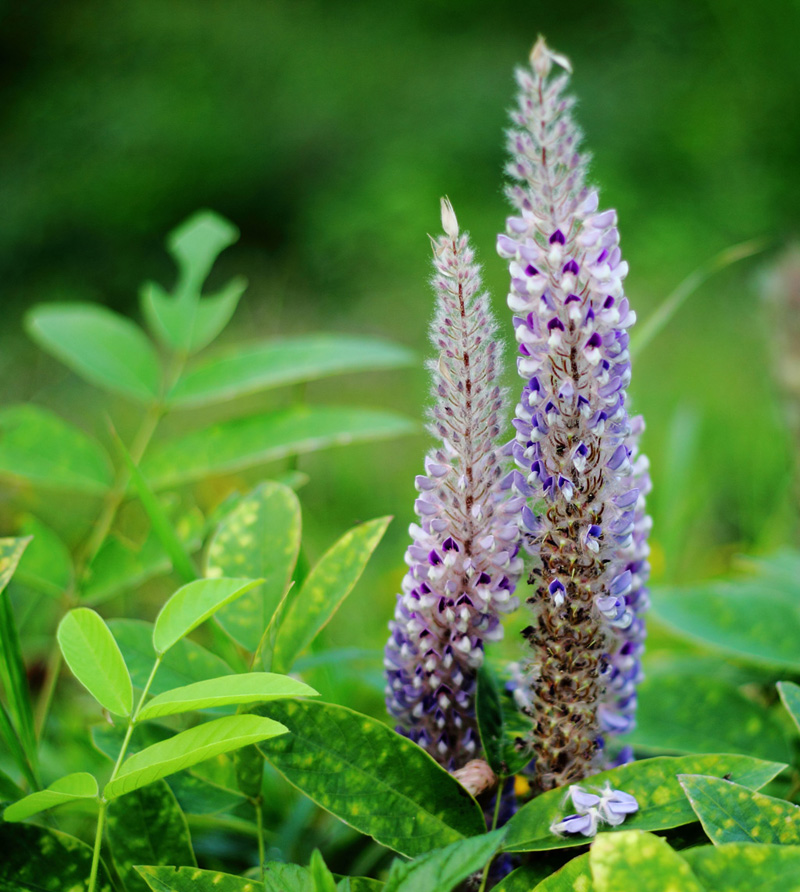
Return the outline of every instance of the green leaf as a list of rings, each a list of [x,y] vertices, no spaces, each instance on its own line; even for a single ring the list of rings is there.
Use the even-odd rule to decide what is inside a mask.
[[[676,776],[689,773],[719,776],[729,775],[738,782],[752,788],[762,787],[786,766],[741,755],[712,754],[674,757],[658,757],[635,762],[594,775],[585,785],[589,789],[602,787],[606,780],[614,787],[635,796],[639,805],[639,811],[625,819],[624,829],[657,830],[680,826],[697,820]],[[537,797],[522,807],[506,826],[505,851],[537,851],[585,845],[585,838],[560,837],[551,833],[549,828],[552,823],[566,816],[563,788],[556,788]],[[609,833],[620,832],[614,827]]]
[[[588,852],[571,860],[557,871],[537,884],[534,892],[593,892],[592,878]],[[493,892],[528,892],[531,886],[524,886],[524,872],[519,883],[509,883],[507,887],[502,883]],[[507,877],[509,881],[515,874],[526,871],[525,866]]]
[[[693,775],[680,775],[679,779],[684,790],[707,835],[715,845],[732,842],[749,842],[791,845],[800,845],[800,807],[783,800],[755,792],[743,786],[718,778]]]
[[[4,892],[86,892],[92,859],[92,849],[81,841],[65,833],[29,824],[7,824],[0,824],[0,889]],[[112,887],[101,860],[95,892],[112,892]]]
[[[3,817],[6,822],[14,822],[21,821],[35,814],[76,800],[87,799],[98,799],[98,787],[96,779],[90,774],[82,772],[67,775],[56,781],[44,790],[29,795],[7,807],[4,812]]]
[[[280,671],[289,671],[296,659],[329,621],[360,578],[370,557],[382,538],[392,518],[384,517],[361,524],[349,531],[325,553],[306,578],[299,592],[293,599],[280,625],[273,658],[273,667]]]
[[[134,865],[196,865],[187,821],[167,783],[162,780],[137,790],[124,797],[111,801],[107,811],[107,836],[114,864],[123,881],[126,892],[148,892],[148,886],[140,877]]]
[[[140,866],[136,868],[152,892],[261,892],[262,888],[260,882],[212,870],[202,870],[192,867],[186,867]]]
[[[800,651],[797,646],[800,635],[800,601],[769,581],[746,578],[732,582],[712,582],[685,589],[656,589],[653,598],[653,611],[658,618],[681,634],[765,666],[800,671]]]
[[[783,681],[776,684],[782,701],[798,728],[800,731],[800,686],[791,682]]]
[[[142,330],[130,320],[100,305],[85,303],[50,303],[36,306],[27,313],[25,323],[26,331],[40,347],[64,363],[77,374],[97,387],[147,403],[158,398],[160,383],[160,367],[158,357],[151,343]]]
[[[291,733],[283,738],[260,744],[259,748],[270,763],[313,801],[359,831],[372,836],[380,843],[411,857],[486,830],[481,809],[461,785],[418,746],[397,734],[380,722],[341,706],[311,701],[279,701],[255,710],[256,714],[269,714],[287,726]]]
[[[65,615],[58,627],[57,638],[65,660],[77,679],[102,706],[112,713],[123,716],[129,715],[132,709],[132,684],[123,656],[111,632],[99,614],[88,608],[75,608]]]
[[[24,797],[25,793],[11,777],[4,771],[0,770],[0,801],[14,801]]]
[[[20,741],[17,731],[13,726],[10,717],[1,699],[0,702],[0,735],[3,739],[13,760],[31,788],[38,789],[40,785],[32,764]]]
[[[309,869],[293,864],[278,862],[267,862],[264,866],[264,892],[316,892],[314,879]]]
[[[730,843],[718,847],[712,846],[695,847],[682,852],[683,858],[687,861],[698,878],[710,892],[800,892],[800,846],[781,846],[746,843]]]
[[[417,431],[415,424],[398,413],[351,407],[322,407],[297,406],[264,414],[230,420],[169,440],[147,454],[142,465],[143,472],[154,489],[170,488],[215,475],[236,472],[289,456],[308,453],[334,446],[392,438]]]
[[[780,724],[770,711],[742,695],[734,684],[708,676],[665,673],[649,674],[639,689],[636,728],[625,740],[639,749],[658,752],[706,753],[715,749],[733,753],[741,753],[777,761],[789,761],[791,757],[789,746]]]
[[[156,696],[169,690],[224,675],[230,675],[234,672],[225,662],[202,646],[189,639],[181,639],[166,652],[149,691]],[[128,666],[134,686],[143,689],[149,677],[155,658],[153,643],[153,625],[140,620],[114,619],[108,623]]]
[[[234,604],[220,611],[217,618],[221,626],[240,644],[252,653],[257,649],[260,639],[291,579],[299,551],[301,535],[301,509],[296,495],[289,487],[268,480],[243,498],[234,510],[223,520],[208,547],[206,562],[206,576],[210,578],[233,575],[264,579],[264,583],[250,591]]]
[[[251,799],[257,798],[261,792],[264,774],[264,758],[255,745],[238,749],[233,757],[237,789]]]
[[[0,408],[0,476],[26,479],[36,486],[101,495],[110,487],[112,480],[111,464],[101,446],[77,428],[65,422],[53,413],[33,405]]]
[[[617,892],[624,889],[634,889],[638,892],[668,892],[672,890],[683,892],[708,892],[692,871],[689,865],[678,853],[671,849],[667,841],[651,834],[632,830],[626,830],[613,833],[603,833],[598,836],[591,848],[589,857],[593,881],[596,892]]]
[[[459,841],[429,853],[411,862],[394,861],[383,892],[415,892],[426,889],[434,889],[438,892],[449,892],[460,882],[483,868],[499,849],[503,838],[504,830],[499,830]]]
[[[32,540],[20,562],[16,574],[17,580],[51,597],[60,598],[71,583],[73,575],[72,561],[69,550],[63,541],[56,533],[37,518],[31,515],[24,520],[21,526],[21,531],[26,537],[31,536]]]
[[[106,785],[102,794],[108,799],[114,799],[168,775],[184,769],[217,755],[285,733],[287,729],[278,722],[255,715],[237,715],[222,718],[196,726],[130,756],[122,765],[116,777]]]
[[[301,696],[318,696],[318,692],[304,683],[284,675],[260,672],[253,672],[245,674],[221,677],[198,682],[194,684],[165,692],[149,701],[138,714],[138,721],[142,721],[190,711],[235,704],[243,705]]]
[[[196,580],[178,589],[166,603],[156,618],[153,630],[153,644],[157,654],[162,654],[177,642],[210,617],[223,606],[231,602],[259,584],[261,580],[234,578],[224,579]]]
[[[170,776],[167,782],[174,793],[183,811],[188,814],[199,815],[213,815],[231,811],[247,803],[247,799],[237,791],[212,782],[189,771]]]
[[[317,333],[241,347],[205,361],[182,376],[167,396],[174,407],[185,408],[203,406],[274,388],[351,372],[395,368],[410,365],[415,359],[413,352],[390,342],[366,337],[324,333]]]
[[[530,753],[525,749],[521,751],[516,748],[515,742],[526,730],[519,711],[510,699],[505,691],[501,691],[494,673],[486,663],[478,670],[478,685],[476,699],[476,714],[483,752],[485,757],[495,773],[502,777],[510,776],[521,770],[530,759]]]
[[[315,849],[312,853],[309,867],[311,876],[313,880],[315,892],[336,892],[336,882],[333,875],[327,867],[318,849]]]

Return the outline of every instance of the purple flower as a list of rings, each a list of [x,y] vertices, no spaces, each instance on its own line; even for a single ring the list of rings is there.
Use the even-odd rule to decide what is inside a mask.
[[[429,431],[440,441],[425,459],[426,474],[417,478],[418,497],[414,507],[420,523],[410,525],[412,541],[405,554],[408,565],[385,653],[388,710],[398,722],[397,730],[424,747],[435,759],[450,770],[461,768],[477,754],[479,743],[474,708],[477,670],[483,662],[485,642],[502,638],[501,616],[519,605],[512,593],[522,569],[519,526],[525,495],[508,494],[516,488],[513,475],[504,475],[502,448],[497,445],[504,399],[498,341],[487,295],[481,292],[480,273],[466,235],[461,235],[451,204],[442,200],[442,223],[446,235],[434,240],[434,287],[437,303],[430,337],[439,355],[428,364],[433,380]],[[524,490],[529,489],[522,475],[515,471]]]
[[[531,576],[534,623],[525,636],[533,651],[514,696],[534,722],[528,740],[534,761],[535,784],[542,791],[586,777],[603,766],[605,737],[632,729],[644,636],[649,521],[643,500],[650,488],[646,459],[637,452],[643,421],[629,416],[626,391],[631,372],[627,330],[636,320],[622,289],[628,266],[621,258],[615,211],[598,211],[598,193],[586,183],[587,158],[580,150],[581,135],[570,114],[575,101],[565,92],[569,74],[551,75],[554,63],[569,71],[569,61],[551,52],[541,37],[531,53],[531,68],[518,70],[519,100],[508,142],[513,156],[507,170],[516,181],[507,192],[517,214],[508,219],[506,233],[498,238],[498,252],[509,261],[511,284],[508,300],[519,345],[518,372],[525,381],[516,411],[513,456],[531,492],[522,518],[525,546],[535,561]]]
[[[557,835],[572,834],[580,834],[587,837],[595,835],[600,824],[606,823],[612,826],[619,826],[629,814],[635,813],[638,809],[636,798],[625,792],[613,789],[607,781],[599,794],[588,792],[576,784],[569,788],[568,796],[576,809],[576,814],[569,815],[560,821],[554,821],[550,826],[549,831]]]

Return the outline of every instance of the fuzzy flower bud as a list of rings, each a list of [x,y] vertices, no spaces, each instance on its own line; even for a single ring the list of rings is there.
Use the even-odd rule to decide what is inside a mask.
[[[417,477],[416,523],[410,527],[412,542],[405,553],[408,565],[385,652],[388,710],[398,721],[398,731],[418,743],[448,769],[459,769],[478,754],[479,742],[474,710],[477,671],[484,659],[484,642],[502,638],[500,616],[518,606],[513,594],[521,570],[518,518],[524,499],[520,494],[508,497],[513,481],[504,477],[498,440],[504,394],[498,383],[501,377],[500,350],[487,295],[481,292],[480,273],[466,235],[459,235],[458,224],[450,202],[442,200],[442,222],[446,235],[433,240],[436,311],[429,335],[439,355],[427,364],[432,376],[433,405],[429,411],[429,430],[440,443],[425,457],[425,474]]]
[[[642,615],[647,606],[647,519],[643,501],[650,487],[646,459],[637,453],[642,420],[629,418],[626,391],[631,376],[627,329],[636,321],[622,287],[628,268],[621,257],[615,210],[598,211],[598,193],[586,184],[587,157],[579,149],[581,135],[570,114],[575,101],[565,91],[570,75],[551,73],[554,62],[569,72],[569,61],[551,52],[540,37],[531,55],[531,69],[518,69],[519,101],[509,136],[511,186],[507,193],[516,210],[498,241],[498,253],[510,262],[511,288],[508,297],[519,347],[518,370],[525,383],[516,412],[513,454],[531,496],[522,516],[527,548],[536,558],[531,576],[534,622],[523,633],[532,650],[514,697],[534,723],[529,737],[537,785],[542,790],[583,778],[602,766],[606,736],[631,730],[645,632]],[[594,819],[586,814],[579,824],[591,830]]]

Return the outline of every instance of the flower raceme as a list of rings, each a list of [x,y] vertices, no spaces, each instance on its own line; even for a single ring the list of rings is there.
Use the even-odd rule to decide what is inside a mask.
[[[414,508],[419,520],[409,528],[412,539],[405,556],[408,565],[385,652],[388,709],[398,722],[398,731],[418,743],[449,770],[461,768],[477,754],[479,747],[474,705],[477,671],[484,659],[484,642],[502,638],[501,616],[519,605],[513,594],[523,564],[519,552],[519,517],[525,498],[509,495],[501,464],[501,447],[497,446],[504,395],[499,383],[501,372],[500,346],[495,337],[495,324],[467,236],[460,233],[451,203],[442,199],[442,222],[445,235],[433,240],[436,308],[429,336],[439,355],[427,364],[432,376],[433,405],[429,411],[429,430],[439,442],[425,458],[425,474],[415,478],[419,495]]]
[[[535,785],[542,791],[581,779],[603,766],[606,737],[632,729],[644,636],[649,519],[644,513],[644,498],[650,487],[645,457],[637,455],[642,419],[628,417],[626,391],[631,376],[627,330],[636,320],[622,289],[628,266],[621,258],[615,210],[598,211],[598,193],[586,184],[587,156],[578,151],[581,135],[570,113],[575,101],[565,92],[570,72],[568,60],[551,52],[540,37],[531,54],[531,68],[518,70],[519,103],[509,135],[511,184],[507,193],[516,211],[498,239],[498,253],[510,263],[511,285],[508,301],[519,346],[518,372],[525,381],[514,421],[516,427],[514,490],[529,500],[523,510],[523,539],[535,562],[530,578],[534,621],[523,633],[532,650],[514,697],[533,723],[527,743],[535,760]],[[567,71],[553,75],[554,63]]]

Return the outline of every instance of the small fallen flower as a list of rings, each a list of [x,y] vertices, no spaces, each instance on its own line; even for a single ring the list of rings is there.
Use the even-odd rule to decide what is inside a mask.
[[[614,826],[620,825],[628,815],[638,811],[638,804],[635,797],[623,791],[614,790],[607,781],[605,786],[596,793],[589,792],[577,784],[569,788],[568,795],[577,812],[550,824],[550,832],[560,836],[580,834],[588,838],[596,835],[599,825],[605,823]]]

